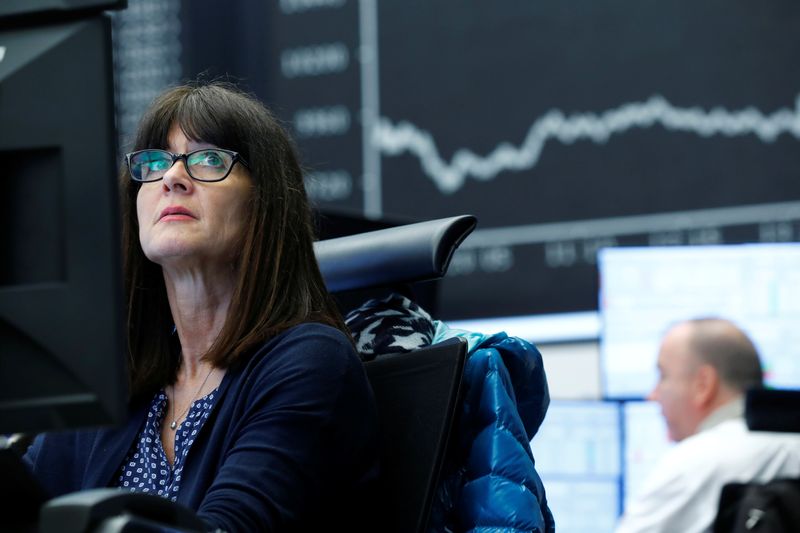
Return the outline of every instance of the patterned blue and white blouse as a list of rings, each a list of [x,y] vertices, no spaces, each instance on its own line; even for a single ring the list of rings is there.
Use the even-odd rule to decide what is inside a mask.
[[[121,468],[117,486],[136,492],[153,493],[176,502],[180,485],[182,472],[186,456],[200,429],[208,417],[214,405],[217,388],[208,394],[194,401],[191,406],[185,419],[175,431],[174,462],[171,466],[167,459],[161,439],[161,427],[168,401],[167,394],[162,390],[154,397],[144,426]]]

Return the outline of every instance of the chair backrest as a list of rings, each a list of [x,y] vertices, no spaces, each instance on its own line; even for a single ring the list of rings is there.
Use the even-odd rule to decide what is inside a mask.
[[[421,532],[426,530],[433,500],[440,476],[457,406],[466,356],[466,343],[458,338],[408,353],[381,356],[364,364],[377,401],[382,428],[381,452],[382,458],[382,531],[401,533]],[[329,292],[336,292],[436,279],[444,275],[455,250],[472,231],[478,222],[474,216],[462,215],[321,241],[315,244],[316,255]]]
[[[382,531],[393,533],[413,533],[426,531],[434,496],[439,480],[459,398],[466,355],[466,342],[461,339],[451,339],[444,342],[411,352],[380,357],[365,364],[367,374],[375,394],[382,426],[381,446],[382,458]]]
[[[755,431],[766,431],[800,433],[800,390],[762,389],[752,389],[746,392],[745,407],[745,418],[749,429]]]
[[[454,252],[476,226],[478,220],[469,214],[417,223],[315,242],[315,253],[329,292],[335,292],[437,279],[445,275]]]

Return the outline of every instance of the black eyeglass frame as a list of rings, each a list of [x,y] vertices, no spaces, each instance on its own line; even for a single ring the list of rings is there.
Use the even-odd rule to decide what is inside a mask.
[[[222,181],[228,177],[237,162],[241,163],[246,168],[250,168],[248,164],[242,156],[237,152],[230,150],[219,148],[204,148],[181,154],[176,154],[166,150],[158,149],[145,149],[132,152],[125,155],[126,164],[132,180],[138,183],[150,183],[162,180],[164,176],[150,180],[140,180],[135,178],[132,168],[131,159],[139,154],[147,152],[159,152],[169,155],[171,159],[170,167],[163,172],[166,173],[178,160],[182,160],[187,173],[193,180],[206,183],[210,183]],[[224,175],[222,177],[213,179],[204,179],[195,177],[192,173],[188,161],[189,156],[193,155],[200,152],[206,152],[208,151],[217,151],[225,153],[232,156],[231,163]]]

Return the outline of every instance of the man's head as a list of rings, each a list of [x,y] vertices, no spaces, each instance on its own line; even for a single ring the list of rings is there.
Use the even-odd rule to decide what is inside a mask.
[[[668,427],[670,438],[679,441],[696,433],[701,423],[712,411],[738,398],[749,388],[761,387],[763,378],[758,354],[753,344],[744,332],[727,320],[712,318],[705,318],[682,322],[672,327],[663,338],[658,358],[659,381],[649,397],[660,404]]]

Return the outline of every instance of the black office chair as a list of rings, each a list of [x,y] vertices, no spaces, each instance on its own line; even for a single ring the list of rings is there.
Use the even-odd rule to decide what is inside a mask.
[[[451,340],[412,352],[381,357],[366,364],[367,374],[375,394],[382,427],[381,444],[382,473],[381,490],[384,506],[381,510],[381,532],[412,533],[427,531],[431,508],[440,477],[457,406],[466,356],[466,342],[461,339]]]
[[[750,531],[767,533],[778,532],[790,533],[800,530],[800,478],[780,478],[762,483],[754,482],[729,483],[723,486],[720,496],[717,515],[712,526],[713,533],[735,533]],[[745,418],[748,428],[752,431],[760,431],[800,433],[800,390],[784,390],[754,389],[747,392],[745,402]]]
[[[413,533],[426,531],[454,420],[466,357],[466,342],[460,339],[451,340],[410,352],[384,356],[364,364],[374,392],[382,425],[381,450],[382,463],[381,496],[382,507],[378,510],[383,522],[381,532]],[[476,226],[475,216],[458,216],[318,242],[315,251],[329,291],[335,292],[436,279],[445,275],[454,251]],[[191,511],[160,497],[141,493],[122,492],[115,489],[98,489],[55,498],[42,507],[40,532],[121,532],[160,531],[158,524],[170,524],[171,531],[202,531],[202,526]]]
[[[452,340],[411,352],[383,356],[364,364],[375,395],[382,427],[381,447],[382,469],[382,532],[413,533],[427,531],[431,508],[440,477],[457,406],[466,356],[466,342],[460,339]],[[446,273],[452,254],[475,227],[476,219],[471,216],[460,216],[404,226],[319,242],[316,250],[322,273],[331,292],[407,283],[440,278]]]

